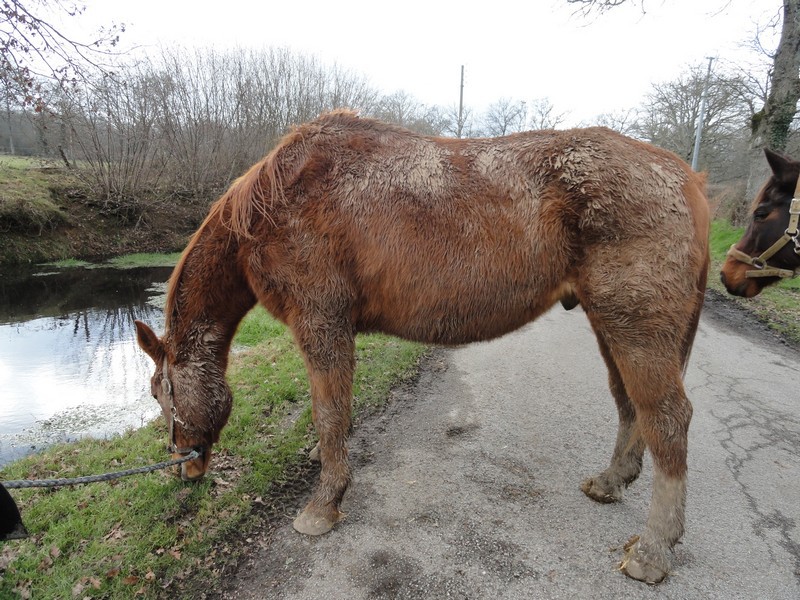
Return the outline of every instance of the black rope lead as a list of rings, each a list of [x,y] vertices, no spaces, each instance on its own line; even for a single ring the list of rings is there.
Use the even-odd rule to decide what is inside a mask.
[[[0,485],[8,489],[37,488],[55,487],[75,485],[114,480],[122,477],[149,472],[162,469],[189,461],[199,457],[201,453],[197,450],[192,450],[190,453],[180,458],[147,466],[98,475],[77,477],[73,478],[30,480],[16,480],[0,482]]]

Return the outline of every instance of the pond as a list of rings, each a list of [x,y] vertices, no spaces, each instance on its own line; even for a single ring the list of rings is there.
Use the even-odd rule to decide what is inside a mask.
[[[163,328],[163,311],[161,307],[166,282],[172,269],[160,267],[131,269],[87,268],[43,269],[0,273],[0,444],[0,466],[57,442],[69,441],[88,436],[104,438],[144,424],[158,415],[158,406],[149,393],[149,378],[153,371],[152,361],[137,347],[133,319],[144,320],[159,333]]]

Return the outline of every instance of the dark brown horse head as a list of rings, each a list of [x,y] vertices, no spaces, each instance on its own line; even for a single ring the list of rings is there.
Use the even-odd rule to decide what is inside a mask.
[[[733,246],[721,270],[721,279],[730,294],[746,297],[756,296],[763,288],[791,275],[800,265],[800,255],[796,250],[796,241],[786,236],[784,244],[771,253],[769,249],[782,239],[788,228],[790,219],[790,209],[800,173],[800,163],[782,155],[765,149],[766,158],[773,173],[754,200],[751,220],[741,240]]]
[[[203,352],[197,351],[185,356],[174,353],[167,342],[158,336],[144,323],[136,321],[138,345],[155,361],[155,371],[151,379],[151,393],[160,405],[169,430],[169,449],[175,459],[197,449],[201,456],[181,464],[181,478],[186,481],[197,480],[204,476],[210,462],[212,445],[218,441],[220,432],[227,421],[232,403],[232,395],[223,375],[212,358],[202,358]],[[208,340],[198,340],[198,347],[203,347]]]

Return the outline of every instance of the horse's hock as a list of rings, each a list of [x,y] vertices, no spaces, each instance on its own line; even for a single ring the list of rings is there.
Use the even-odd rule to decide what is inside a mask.
[[[202,475],[230,411],[231,395],[224,378],[228,352],[238,322],[257,301],[291,329],[307,365],[322,468],[316,492],[294,523],[296,530],[313,536],[327,532],[340,520],[339,504],[351,478],[347,455],[356,333],[378,331],[426,343],[461,344],[499,337],[533,320],[560,300],[568,308],[580,302],[596,335],[620,418],[616,443],[607,469],[583,483],[587,496],[602,502],[620,501],[623,490],[639,476],[645,447],[652,453],[655,473],[652,503],[643,532],[630,544],[622,569],[630,576],[653,584],[669,573],[671,549],[684,532],[687,432],[692,410],[684,392],[682,375],[697,328],[708,266],[708,210],[701,179],[675,155],[603,128],[522,133],[495,139],[435,139],[346,112],[334,112],[294,128],[270,154],[239,178],[214,206],[186,249],[169,283],[164,336],[160,338],[142,323],[138,327],[140,345],[155,361],[152,389],[172,427],[172,447],[200,449],[205,460],[183,463],[191,477]]]

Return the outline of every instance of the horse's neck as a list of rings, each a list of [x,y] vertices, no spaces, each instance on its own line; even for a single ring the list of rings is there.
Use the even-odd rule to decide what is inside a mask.
[[[255,303],[255,297],[251,291],[237,261],[237,246],[226,236],[222,239],[215,239],[210,233],[202,232],[192,244],[187,252],[177,279],[171,287],[168,308],[172,308],[167,318],[168,335],[177,351],[188,357],[200,358],[211,353],[224,367],[232,338],[240,321]]]

